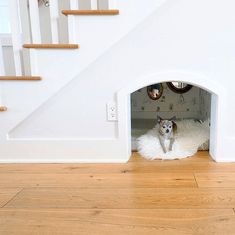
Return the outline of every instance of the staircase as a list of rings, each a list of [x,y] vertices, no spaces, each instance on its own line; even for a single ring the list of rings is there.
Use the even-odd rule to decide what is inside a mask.
[[[39,161],[41,140],[21,139],[13,139],[9,137],[9,133],[50,99],[56,95],[76,77],[83,71],[89,68],[91,64],[105,53],[109,51],[115,44],[123,38],[166,1],[164,0],[147,0],[144,5],[142,0],[127,0],[123,1],[107,0],[105,5],[107,9],[100,9],[100,0],[88,0],[89,9],[80,9],[80,3],[83,1],[70,0],[63,0],[63,5],[68,7],[61,10],[61,1],[57,0],[50,0],[49,13],[49,17],[46,26],[50,25],[50,31],[49,40],[45,42],[42,35],[42,12],[41,8],[45,8],[39,0],[10,0],[9,2],[11,21],[14,64],[15,70],[14,74],[5,74],[5,68],[6,62],[0,45],[0,53],[3,63],[0,63],[0,113],[1,126],[0,143],[4,156],[13,156],[12,161],[24,161],[28,162]],[[45,139],[42,140],[47,144],[57,141]],[[36,152],[37,157],[36,160],[30,159]],[[20,150],[20,146],[30,149],[27,153],[27,149]],[[50,153],[45,152],[42,153],[46,156]],[[64,23],[66,19],[67,23],[66,28]]]

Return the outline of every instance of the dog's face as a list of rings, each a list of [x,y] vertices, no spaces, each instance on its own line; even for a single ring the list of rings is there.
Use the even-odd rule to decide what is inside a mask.
[[[162,120],[159,124],[160,126],[160,130],[161,134],[168,134],[172,132],[173,128],[173,122],[171,121],[166,120]]]
[[[154,88],[151,92],[151,94],[154,98],[158,98],[157,97],[159,94],[159,90],[155,89]]]
[[[175,120],[175,117],[171,119],[169,120],[165,120],[161,118],[158,115],[159,131],[162,135],[168,135],[172,133],[173,131],[173,119]]]

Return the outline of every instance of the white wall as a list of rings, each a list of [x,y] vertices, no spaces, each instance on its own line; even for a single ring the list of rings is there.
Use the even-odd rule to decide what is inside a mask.
[[[235,161],[233,154],[235,150],[234,142],[235,138],[235,126],[231,126],[235,112],[235,101],[229,96],[233,94],[235,71],[235,30],[234,26],[235,20],[235,2],[231,0],[206,0],[168,0],[166,4],[156,11],[89,66],[89,68],[83,71],[77,76],[54,97],[47,102],[10,132],[10,138],[22,138],[43,139],[49,137],[57,137],[61,138],[74,137],[91,147],[95,139],[97,144],[94,149],[90,148],[83,149],[82,157],[90,156],[95,153],[97,147],[99,148],[99,156],[104,156],[111,161],[113,156],[119,156],[123,160],[127,160],[128,156],[125,139],[119,139],[120,134],[120,122],[108,122],[106,115],[106,103],[110,101],[117,101],[117,95],[121,91],[140,83],[147,85],[157,82],[167,81],[158,74],[164,71],[169,74],[192,74],[196,76],[189,76],[189,81],[218,94],[218,99],[218,103],[211,102],[219,105],[214,108],[218,124],[218,135],[215,143],[217,147],[215,152],[216,160],[221,161]],[[115,138],[113,145],[97,145],[99,141]],[[125,122],[122,130],[127,131],[128,127]],[[169,75],[167,79],[174,80],[175,77]],[[49,65],[49,58],[42,63]],[[100,149],[98,146],[107,146],[107,149]],[[58,152],[62,147],[58,144]],[[154,78],[154,73],[160,76]],[[74,147],[73,151],[80,151]],[[214,94],[213,101],[217,99]],[[42,58],[43,52],[38,57]],[[118,111],[123,111],[127,106]],[[74,66],[80,66],[74,62]],[[186,75],[183,80],[187,81]],[[55,75],[55,84],[57,79]]]
[[[78,76],[79,77],[66,87],[55,97],[26,120],[17,128],[11,133],[11,137],[34,138],[68,137],[87,138],[112,138],[117,136],[117,123],[107,122],[106,111],[106,103],[111,100],[115,99],[115,93],[127,84],[136,80],[142,74],[148,74],[152,71],[160,70],[185,69],[193,71],[210,73],[210,61],[209,55],[215,55],[214,48],[208,48],[207,42],[204,38],[213,37],[213,28],[207,29],[207,37],[201,36],[200,31],[202,30],[205,36],[204,27],[188,27],[195,19],[193,15],[189,16],[193,10],[198,4],[189,4],[179,1],[178,3],[170,2],[158,12],[154,14],[147,20],[105,54],[88,69]],[[192,9],[187,11],[180,9],[180,2],[187,5],[186,9]],[[198,24],[202,23],[207,26],[204,21],[200,18]],[[200,43],[196,48],[195,43]],[[189,31],[184,31],[186,27]],[[185,21],[186,15],[188,20]]]

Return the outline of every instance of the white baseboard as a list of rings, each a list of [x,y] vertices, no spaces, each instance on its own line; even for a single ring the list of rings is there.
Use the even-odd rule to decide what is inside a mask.
[[[0,144],[0,163],[124,163],[128,161],[130,156],[126,152],[118,139],[104,139],[64,140],[15,140],[11,139],[11,140],[2,141]]]

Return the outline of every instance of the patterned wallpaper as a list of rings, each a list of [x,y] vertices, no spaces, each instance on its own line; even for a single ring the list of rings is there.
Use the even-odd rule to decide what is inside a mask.
[[[157,114],[164,118],[170,118],[175,115],[178,118],[195,118],[202,119],[210,116],[210,102],[211,96],[208,92],[197,87],[193,87],[191,90],[186,93],[182,94],[178,94],[170,90],[166,84],[167,83],[163,83],[164,90],[161,98],[155,101],[150,99],[147,94],[146,87],[139,90],[131,94],[131,111],[133,119],[155,119]]]
[[[208,92],[202,89],[199,89],[199,97],[200,111],[199,111],[201,118],[202,119],[204,120],[210,118],[211,108],[211,94]]]

